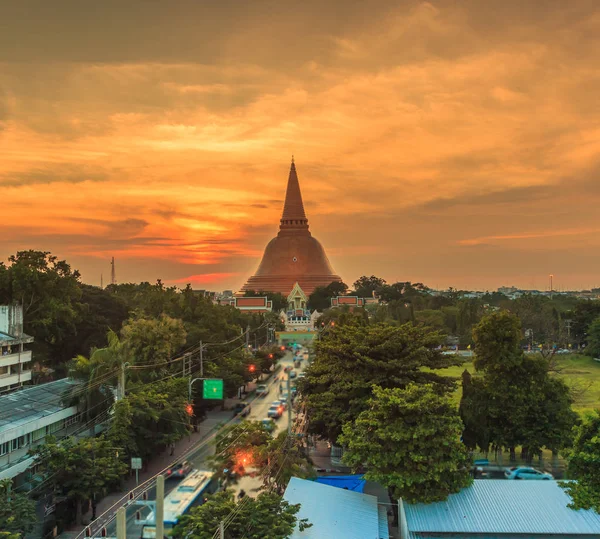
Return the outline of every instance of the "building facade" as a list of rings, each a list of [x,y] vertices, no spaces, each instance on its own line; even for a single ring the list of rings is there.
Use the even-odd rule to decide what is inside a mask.
[[[26,349],[25,345],[32,343],[34,339],[23,332],[23,310],[21,305],[0,305],[0,394],[11,391],[31,382],[32,376],[32,354],[31,350]]]

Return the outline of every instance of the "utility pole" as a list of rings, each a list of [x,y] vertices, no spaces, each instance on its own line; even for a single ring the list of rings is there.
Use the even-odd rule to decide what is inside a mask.
[[[117,401],[118,401],[125,397],[126,374],[125,368],[130,364],[126,362],[121,365],[121,368],[119,378],[118,388],[117,395]]]
[[[287,396],[288,418],[288,436],[292,435],[291,434],[292,420],[292,408],[291,395],[290,378],[289,373],[288,371],[287,384],[286,383],[287,391]]]
[[[101,277],[100,288],[103,289],[103,275],[101,272]]]
[[[120,507],[117,512],[117,518],[116,516],[117,524],[117,539],[127,539],[126,532],[126,507]]]
[[[112,257],[111,262],[111,283],[112,285],[116,285],[116,276],[115,265],[115,261],[114,257]]]
[[[246,329],[246,348],[250,347],[249,346],[249,324]]]
[[[164,476],[160,474],[157,478],[156,489],[156,503],[155,507],[156,511],[155,516],[155,522],[156,530],[155,537],[158,539],[162,539],[164,536]]]
[[[202,378],[204,374],[203,373],[203,345],[201,340],[200,343],[200,377]]]
[[[225,530],[224,521],[222,520],[219,525],[219,535],[220,539],[225,539]]]

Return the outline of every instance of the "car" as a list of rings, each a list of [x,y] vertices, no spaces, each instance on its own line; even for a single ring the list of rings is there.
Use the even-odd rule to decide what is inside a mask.
[[[181,479],[187,476],[193,469],[192,464],[187,461],[183,461],[183,462],[176,464],[168,469],[166,473],[166,479]]]
[[[282,410],[280,405],[272,405],[269,409],[267,414],[268,418],[272,418],[277,419],[281,416],[283,410]]]
[[[289,373],[289,378],[292,379],[296,378],[297,374],[295,370],[290,370]]]
[[[289,392],[285,391],[281,394],[281,399],[285,400],[286,402],[288,399],[288,393]],[[291,393],[291,399],[292,403],[295,397],[294,393]]]
[[[297,388],[298,387],[294,386],[292,388],[291,386],[291,391],[292,397],[296,397],[295,396],[297,392]]]
[[[505,475],[506,479],[525,480],[550,480],[554,479],[552,475],[548,473],[539,471],[533,468],[529,467],[513,467],[506,470]]]
[[[270,418],[269,417],[262,420],[261,423],[266,430],[270,432],[274,430],[275,429],[275,425],[274,421]]]
[[[251,411],[251,406],[248,402],[242,401],[243,402],[236,403],[233,409],[234,415],[235,416],[240,415],[240,417],[245,417],[249,415]]]
[[[298,378],[301,379],[299,378],[304,378],[306,375],[306,373],[304,372],[302,372],[298,374]]]
[[[278,401],[277,401],[281,407],[282,407],[284,411],[287,409],[287,400],[282,398]]]
[[[266,396],[268,393],[268,388],[266,385],[262,384],[256,387],[256,394],[259,396]]]

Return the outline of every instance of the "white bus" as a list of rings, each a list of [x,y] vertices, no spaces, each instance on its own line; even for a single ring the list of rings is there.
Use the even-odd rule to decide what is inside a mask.
[[[186,514],[194,507],[204,503],[206,496],[218,490],[218,482],[214,477],[214,472],[203,470],[193,470],[165,497],[164,504],[164,517],[163,519],[165,536],[169,536],[177,523],[180,517]],[[142,539],[156,539],[156,528],[155,524],[144,524],[141,536]],[[155,515],[151,515],[147,520],[153,520]]]

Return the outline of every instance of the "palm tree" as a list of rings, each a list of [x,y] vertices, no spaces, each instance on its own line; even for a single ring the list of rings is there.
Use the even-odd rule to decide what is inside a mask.
[[[69,375],[72,379],[82,382],[69,391],[66,397],[69,406],[78,406],[84,416],[86,424],[98,417],[111,407],[115,399],[115,384],[118,378],[118,374],[124,359],[124,348],[117,334],[111,330],[108,334],[108,346],[104,348],[94,348],[88,358],[82,355],[76,356],[72,361],[69,371]],[[90,429],[90,436],[95,433],[95,424],[91,424]]]

